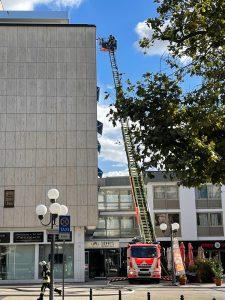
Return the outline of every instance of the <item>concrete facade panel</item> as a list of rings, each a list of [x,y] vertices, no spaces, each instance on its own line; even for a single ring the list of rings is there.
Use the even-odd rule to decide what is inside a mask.
[[[41,202],[48,203],[46,195],[47,190],[52,187],[58,188],[60,192],[60,202],[68,204],[71,208],[70,214],[77,214],[73,218],[73,226],[79,226],[96,225],[96,220],[88,221],[88,204],[94,210],[93,214],[97,216],[97,195],[93,192],[97,186],[96,115],[96,85],[95,28],[58,26],[0,26],[0,105],[1,109],[0,120],[0,191],[2,195],[0,199],[4,199],[3,193],[6,188],[15,189],[15,208],[3,208],[3,202],[0,203],[0,226],[13,228],[39,228],[40,224],[35,213],[35,206]],[[91,192],[90,199],[87,194]],[[78,206],[82,206],[80,212]]]

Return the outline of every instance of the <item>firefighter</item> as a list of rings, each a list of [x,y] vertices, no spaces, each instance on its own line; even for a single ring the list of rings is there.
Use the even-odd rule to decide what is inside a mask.
[[[109,48],[115,50],[117,47],[117,42],[114,36],[112,35],[110,35],[109,38],[108,42],[109,46]]]
[[[43,281],[41,289],[40,297],[36,300],[43,300],[44,294],[47,287],[50,291],[50,271],[49,264],[46,263],[46,261],[42,261],[38,264],[42,267],[42,271],[41,273]],[[54,291],[58,293],[60,296],[62,293],[62,291],[56,288],[54,288]]]

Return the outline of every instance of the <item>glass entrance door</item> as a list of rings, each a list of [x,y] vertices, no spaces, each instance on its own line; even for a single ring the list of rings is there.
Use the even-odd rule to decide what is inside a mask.
[[[108,249],[110,250],[105,250],[105,267],[106,277],[115,277],[119,275],[120,263],[120,254],[118,249]]]

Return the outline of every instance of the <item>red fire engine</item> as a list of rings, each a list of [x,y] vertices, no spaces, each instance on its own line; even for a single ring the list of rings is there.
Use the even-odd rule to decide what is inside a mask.
[[[134,280],[149,279],[156,281],[154,282],[159,282],[161,278],[161,249],[160,245],[156,243],[148,244],[142,243],[136,242],[138,243],[132,243],[128,244],[127,253],[127,274],[129,282],[133,282]]]

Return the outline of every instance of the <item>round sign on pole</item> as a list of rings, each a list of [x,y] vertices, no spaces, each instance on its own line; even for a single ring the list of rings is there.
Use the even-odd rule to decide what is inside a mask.
[[[219,249],[221,245],[220,244],[219,242],[215,242],[214,246],[215,246],[216,249]]]

